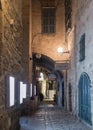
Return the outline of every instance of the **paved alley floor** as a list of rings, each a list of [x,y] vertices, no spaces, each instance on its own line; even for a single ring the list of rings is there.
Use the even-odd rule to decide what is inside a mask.
[[[27,117],[21,117],[20,122],[21,126],[21,130],[90,130],[87,126],[77,120],[71,115],[69,114],[61,108],[59,108],[55,106],[55,107],[51,105],[42,105],[36,113],[30,117],[31,116]]]

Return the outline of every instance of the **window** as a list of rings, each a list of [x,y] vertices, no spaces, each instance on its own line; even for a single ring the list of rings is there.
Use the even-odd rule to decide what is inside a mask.
[[[80,53],[79,51],[80,55],[80,61],[83,61],[85,58],[85,33],[81,36],[80,43]]]
[[[20,82],[20,103],[23,103],[23,99],[26,98],[26,86],[27,88],[26,84],[23,84],[23,82]]]
[[[15,81],[14,77],[9,77],[9,106],[13,106],[15,102]]]
[[[55,18],[55,14],[56,12],[54,7],[43,7],[42,10],[42,33],[55,33],[55,20],[56,22]]]

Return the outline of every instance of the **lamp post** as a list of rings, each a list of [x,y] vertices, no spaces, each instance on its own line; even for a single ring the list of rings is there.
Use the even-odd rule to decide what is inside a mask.
[[[59,47],[57,50],[57,52],[61,55],[66,55],[65,58],[67,59],[63,60],[60,60],[55,62],[55,69],[62,70],[68,70],[70,65],[70,58],[69,60],[70,56],[69,58],[70,51],[69,50],[65,51],[64,51],[62,47]]]

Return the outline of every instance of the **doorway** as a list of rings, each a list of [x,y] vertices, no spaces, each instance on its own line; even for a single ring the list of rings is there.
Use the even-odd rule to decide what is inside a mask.
[[[69,92],[68,90],[69,94],[69,112],[72,112],[72,87],[70,82],[69,84]]]
[[[91,103],[90,88],[90,79],[88,75],[89,74],[83,73],[80,78],[79,83],[79,87],[78,88],[79,92],[78,96],[79,100],[79,117],[86,122],[91,125]]]

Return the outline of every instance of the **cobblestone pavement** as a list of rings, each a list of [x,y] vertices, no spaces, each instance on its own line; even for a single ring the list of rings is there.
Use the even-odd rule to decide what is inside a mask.
[[[20,122],[21,126],[21,130],[90,130],[90,128],[88,128],[88,127],[77,120],[71,115],[69,114],[61,108],[55,107],[54,107],[50,105],[51,106],[41,106],[40,108],[35,114],[30,117],[21,117]]]

